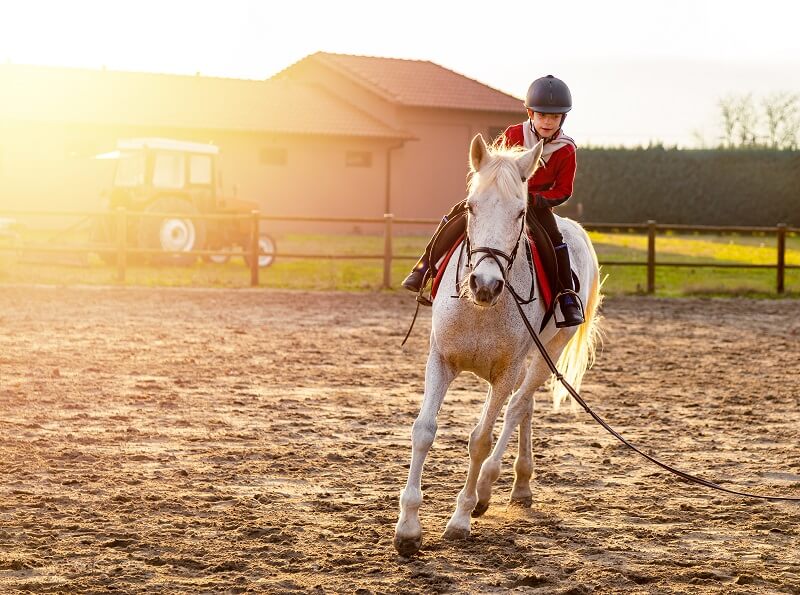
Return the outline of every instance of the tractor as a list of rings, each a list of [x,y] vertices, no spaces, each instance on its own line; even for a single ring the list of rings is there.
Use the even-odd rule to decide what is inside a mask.
[[[249,266],[252,235],[252,220],[244,217],[205,218],[198,215],[246,215],[259,208],[257,202],[221,196],[221,177],[217,162],[219,150],[215,145],[160,138],[133,138],[118,140],[117,150],[95,157],[115,160],[116,166],[111,190],[106,193],[110,212],[98,218],[93,226],[92,241],[109,246],[99,254],[107,263],[115,262],[116,254],[112,246],[117,240],[117,226],[114,213],[122,207],[127,211],[126,237],[129,247],[163,250],[165,254],[154,254],[149,260],[154,263],[188,265],[194,264],[198,256],[186,253],[195,250],[217,250],[229,252],[237,247],[244,249],[244,261]],[[270,266],[275,256],[275,242],[268,234],[259,233],[258,267]],[[229,254],[203,255],[205,261],[223,264],[230,258]]]

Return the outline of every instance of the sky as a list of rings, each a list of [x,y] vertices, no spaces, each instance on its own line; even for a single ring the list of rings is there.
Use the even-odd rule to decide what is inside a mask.
[[[532,80],[548,73],[564,79],[572,90],[574,106],[564,129],[582,145],[633,145],[654,142],[687,147],[716,143],[720,135],[718,100],[732,94],[754,93],[756,102],[774,92],[800,93],[800,3],[791,1],[688,0],[528,2],[493,1],[343,0],[314,1],[180,0],[0,0],[0,61],[17,63],[263,79],[316,51],[428,60],[521,98]]]

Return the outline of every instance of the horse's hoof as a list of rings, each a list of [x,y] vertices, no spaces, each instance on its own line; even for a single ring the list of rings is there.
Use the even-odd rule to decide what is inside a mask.
[[[531,508],[532,504],[532,496],[516,498],[511,498],[508,505],[511,508]]]
[[[473,510],[471,514],[472,517],[475,518],[482,516],[489,508],[489,501],[483,502],[479,501]]]
[[[417,553],[421,547],[422,539],[421,535],[414,538],[408,538],[395,535],[393,543],[396,550],[401,556],[410,557]]]
[[[469,539],[470,533],[469,529],[458,528],[454,528],[448,527],[445,531],[443,535],[443,539],[454,541],[460,540],[464,540]]]

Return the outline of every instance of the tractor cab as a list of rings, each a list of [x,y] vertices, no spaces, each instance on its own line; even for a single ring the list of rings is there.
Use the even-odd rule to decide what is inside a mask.
[[[201,212],[213,210],[217,199],[217,158],[220,150],[213,145],[162,138],[133,138],[119,140],[115,151],[97,156],[98,159],[115,159],[116,165],[110,197],[110,208],[123,207],[133,209],[142,208],[160,195],[181,196],[192,204]]]

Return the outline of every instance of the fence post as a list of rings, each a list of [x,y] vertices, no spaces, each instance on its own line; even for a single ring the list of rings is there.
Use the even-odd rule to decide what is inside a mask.
[[[385,225],[384,230],[384,258],[383,281],[383,288],[388,290],[391,286],[392,247],[392,235],[393,231],[392,227],[394,215],[390,213],[385,213],[384,216]]]
[[[785,287],[785,262],[786,240],[786,224],[777,224],[777,293],[780,294],[784,293]]]
[[[116,257],[117,265],[117,281],[120,283],[125,283],[126,279],[127,241],[127,216],[125,207],[120,207],[116,209],[116,223],[117,253]]]
[[[250,262],[250,285],[253,287],[257,287],[259,283],[259,248],[260,222],[259,217],[260,215],[258,210],[253,210],[251,214],[252,215],[251,226],[251,238],[250,253],[251,257]]]
[[[648,220],[648,237],[647,270],[647,293],[652,295],[655,291],[655,260],[656,252],[655,248],[656,234],[656,221],[652,220]]]

